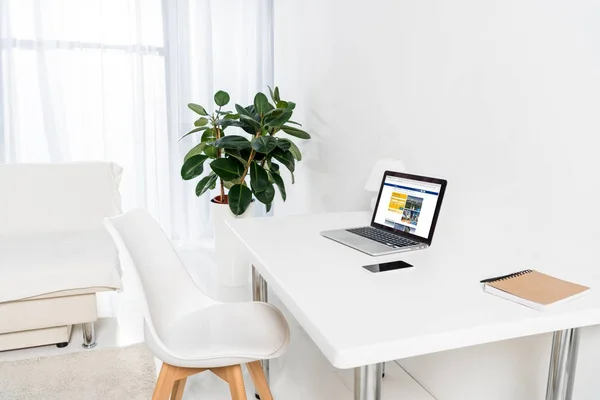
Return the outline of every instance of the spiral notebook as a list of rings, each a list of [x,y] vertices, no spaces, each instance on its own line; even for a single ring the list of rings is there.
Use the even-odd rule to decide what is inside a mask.
[[[525,270],[504,276],[483,280],[485,292],[495,295],[538,310],[544,310],[549,306],[563,303],[585,295],[589,291],[589,287],[584,286],[559,279],[534,270]]]

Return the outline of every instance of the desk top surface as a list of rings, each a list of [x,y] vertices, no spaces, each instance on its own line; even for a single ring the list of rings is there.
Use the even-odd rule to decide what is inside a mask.
[[[522,246],[509,246],[500,238],[489,237],[490,246],[470,246],[468,240],[452,236],[450,229],[434,238],[431,249],[378,257],[372,257],[320,236],[323,230],[369,225],[370,213],[354,212],[235,220],[229,224],[249,251],[253,263],[272,289],[293,314],[331,363],[338,368],[347,368],[570,328],[600,324],[600,270],[595,267],[598,259],[590,257],[590,251],[580,252],[573,248],[567,260],[559,254],[546,257],[537,251],[524,252]],[[540,312],[483,292],[480,279],[531,268],[592,287],[585,297]],[[372,274],[361,266],[393,260],[403,260],[415,266],[411,268]],[[530,243],[531,248],[538,249],[551,243]],[[499,248],[497,252],[489,253],[496,240]]]

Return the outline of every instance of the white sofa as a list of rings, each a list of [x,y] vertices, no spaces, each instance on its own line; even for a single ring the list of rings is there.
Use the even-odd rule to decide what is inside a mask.
[[[90,348],[95,345],[94,323],[97,319],[96,292],[121,289],[120,271],[117,251],[103,225],[103,218],[120,214],[121,210],[118,188],[122,169],[115,164],[97,162],[61,164],[0,164],[0,351],[19,348],[51,344],[65,346],[70,339],[72,325],[83,323],[84,347]]]

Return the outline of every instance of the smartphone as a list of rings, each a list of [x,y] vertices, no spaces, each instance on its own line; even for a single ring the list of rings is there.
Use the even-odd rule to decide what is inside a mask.
[[[364,266],[362,267],[369,271],[375,273],[388,271],[407,268],[414,267],[410,264],[400,260],[396,261],[385,263],[376,264]]]

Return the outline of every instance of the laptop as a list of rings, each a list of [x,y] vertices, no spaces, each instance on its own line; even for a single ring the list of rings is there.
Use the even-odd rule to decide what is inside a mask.
[[[446,180],[389,171],[385,171],[370,226],[333,230],[321,232],[322,236],[374,256],[424,249],[430,246],[447,184]]]

